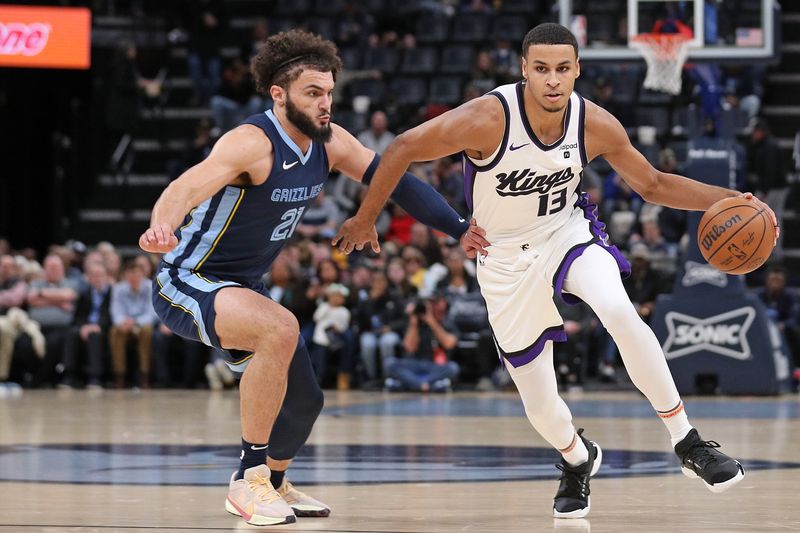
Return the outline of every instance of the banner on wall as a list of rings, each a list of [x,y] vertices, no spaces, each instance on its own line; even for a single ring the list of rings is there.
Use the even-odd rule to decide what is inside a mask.
[[[13,67],[76,69],[88,69],[90,64],[91,11],[86,8],[14,6],[0,5],[0,66]]]

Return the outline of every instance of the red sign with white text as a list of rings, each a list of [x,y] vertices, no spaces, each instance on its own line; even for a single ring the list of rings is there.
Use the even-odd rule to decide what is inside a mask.
[[[90,66],[91,11],[85,8],[10,6],[0,6],[0,66],[47,68],[86,69]]]

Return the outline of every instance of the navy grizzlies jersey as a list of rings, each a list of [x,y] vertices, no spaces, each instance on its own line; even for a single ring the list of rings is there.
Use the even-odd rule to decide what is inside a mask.
[[[329,173],[329,165],[324,143],[312,142],[305,155],[285,132],[271,110],[250,117],[242,123],[258,126],[269,138],[273,147],[273,164],[265,183],[249,187],[227,186],[191,211],[176,232],[179,245],[164,257],[165,262],[176,267],[213,275],[224,279],[252,285],[257,283],[294,232],[307,207],[320,192]]]

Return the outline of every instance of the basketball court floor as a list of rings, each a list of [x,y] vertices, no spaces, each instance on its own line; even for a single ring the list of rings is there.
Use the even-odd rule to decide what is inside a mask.
[[[551,516],[552,498],[557,487],[556,455],[529,426],[516,393],[456,393],[438,396],[328,391],[325,410],[290,473],[294,483],[333,506],[330,518],[305,518],[292,525],[255,529],[223,509],[227,481],[237,462],[239,432],[237,392],[194,391],[104,391],[97,393],[77,391],[28,391],[20,398],[0,400],[0,531],[230,531],[256,529],[303,532],[598,532],[728,532],[800,531],[800,497],[797,492],[800,469],[800,400],[796,395],[779,398],[688,398],[690,416],[705,438],[718,440],[727,452],[743,461],[748,477],[733,490],[717,496],[680,473],[663,427],[639,393],[586,393],[566,395],[578,425],[604,448],[604,464],[592,485],[591,512],[586,520],[554,520]]]

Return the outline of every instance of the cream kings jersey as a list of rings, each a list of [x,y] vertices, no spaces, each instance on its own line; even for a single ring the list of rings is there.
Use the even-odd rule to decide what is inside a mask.
[[[524,82],[501,86],[488,93],[500,99],[505,115],[505,129],[501,143],[495,152],[486,159],[476,160],[464,155],[465,196],[473,217],[486,232],[486,239],[494,245],[510,244],[521,240],[535,242],[546,238],[568,221],[579,198],[579,187],[583,168],[587,163],[584,139],[585,100],[577,93],[572,92],[565,110],[562,136],[552,144],[546,145],[539,140],[528,122],[523,96]]]

